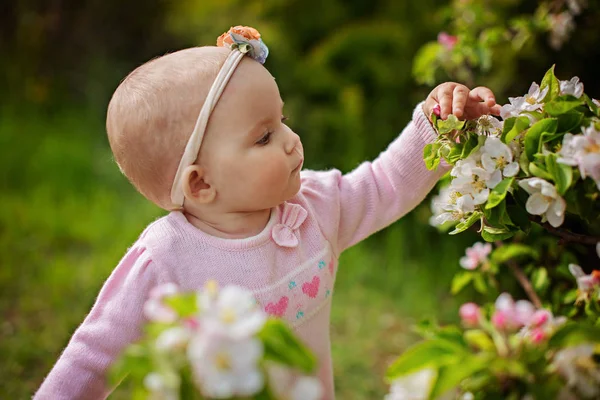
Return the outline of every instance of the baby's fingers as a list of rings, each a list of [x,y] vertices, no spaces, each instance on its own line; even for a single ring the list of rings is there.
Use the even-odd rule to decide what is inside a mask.
[[[469,100],[476,102],[483,102],[488,107],[493,107],[496,103],[495,97],[491,89],[481,86],[473,89],[469,92]]]
[[[453,91],[452,110],[452,114],[459,118],[463,117],[465,108],[469,94],[469,90],[466,86],[462,85],[455,86]]]

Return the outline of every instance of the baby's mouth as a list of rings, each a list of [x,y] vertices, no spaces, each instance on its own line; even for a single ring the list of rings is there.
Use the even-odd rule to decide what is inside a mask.
[[[296,167],[292,170],[292,173],[296,173],[297,172],[301,169],[303,165],[303,161],[305,160],[301,159],[300,160],[300,161]]]

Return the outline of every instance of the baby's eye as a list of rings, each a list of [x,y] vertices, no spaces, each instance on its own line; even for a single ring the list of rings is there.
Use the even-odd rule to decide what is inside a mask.
[[[269,143],[272,132],[268,132],[256,142],[256,144],[261,145],[265,145]]]

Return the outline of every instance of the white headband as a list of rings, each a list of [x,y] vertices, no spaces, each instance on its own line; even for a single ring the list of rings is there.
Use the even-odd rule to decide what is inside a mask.
[[[238,50],[233,50],[229,55],[224,64],[221,68],[215,80],[210,89],[199,115],[193,131],[186,146],[175,176],[171,190],[171,201],[175,207],[183,207],[184,199],[184,195],[182,181],[184,171],[186,167],[193,165],[197,158],[201,146],[208,122],[210,116],[221,96],[228,82],[240,61],[244,57],[244,53]]]
[[[199,115],[195,126],[186,146],[178,167],[172,186],[170,195],[173,206],[182,209],[184,202],[184,196],[182,179],[185,168],[195,163],[204,137],[209,118],[230,79],[241,60],[246,54],[262,64],[268,56],[268,49],[262,41],[258,32],[252,28],[238,26],[231,29],[220,37],[217,42],[219,46],[228,47],[232,49],[211,87]],[[250,31],[251,39],[247,38],[243,33]]]

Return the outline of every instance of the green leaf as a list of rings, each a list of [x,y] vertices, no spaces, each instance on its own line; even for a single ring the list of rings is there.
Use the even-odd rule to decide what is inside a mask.
[[[508,214],[511,220],[520,230],[524,232],[528,232],[531,226],[531,222],[529,219],[529,215],[525,209],[515,204],[511,204],[506,207],[507,214]]]
[[[532,258],[535,260],[539,259],[539,254],[537,250],[531,247],[524,244],[516,243],[510,243],[496,248],[491,255],[491,260],[496,263],[501,264],[513,259]]]
[[[487,294],[488,290],[488,286],[487,286],[486,282],[481,273],[475,273],[473,279],[474,287],[476,291],[482,294]]]
[[[449,365],[439,368],[438,373],[430,392],[429,397],[430,400],[438,399],[447,392],[458,386],[462,381],[487,368],[488,360],[483,357],[465,357],[456,365]]]
[[[473,277],[473,273],[470,271],[461,271],[456,273],[452,280],[451,287],[451,294],[455,294],[459,293],[462,289],[472,281]]]
[[[386,380],[391,381],[401,376],[409,374],[428,367],[438,368],[444,365],[454,363],[465,354],[464,348],[448,343],[450,342],[439,340],[429,340],[418,343],[407,350],[397,359],[393,363],[388,369],[386,375]]]
[[[430,171],[436,169],[440,162],[440,158],[439,153],[440,143],[435,142],[428,144],[424,147],[423,154],[423,158],[425,162],[426,166]]]
[[[502,141],[507,144],[514,140],[514,138],[527,129],[530,125],[530,121],[528,117],[524,116],[520,116],[518,117],[514,117],[507,119],[504,125],[503,132],[501,136]]]
[[[546,103],[552,100],[559,96],[560,90],[560,84],[559,80],[555,77],[554,71],[555,65],[553,65],[546,73],[543,78],[540,87],[540,91],[547,87],[549,88],[548,93],[542,101]]]
[[[533,273],[531,282],[536,292],[543,292],[546,290],[550,283],[548,272],[545,267],[541,267],[535,269]]]
[[[318,363],[310,350],[296,338],[288,326],[280,320],[276,319],[268,319],[259,335],[264,345],[265,359],[270,360],[290,366],[295,367],[306,373],[313,373]]]
[[[569,188],[572,182],[573,174],[572,167],[561,163],[557,162],[557,154],[549,154],[546,158],[546,165],[548,172],[552,175],[552,179],[555,183],[557,190],[560,195],[564,195]]]
[[[451,232],[448,234],[453,235],[454,235],[464,231],[474,224],[476,222],[481,219],[481,212],[476,211],[471,214],[467,219],[462,221],[456,225],[455,229]]]
[[[587,94],[583,94],[583,96],[582,96],[585,102],[591,111],[596,115],[594,116],[600,117],[600,110],[599,108],[592,100]]]
[[[435,72],[437,69],[438,59],[438,55],[443,49],[442,45],[435,41],[431,41],[421,47],[415,56],[414,60],[412,73],[418,83],[433,86],[435,83]]]
[[[575,323],[567,323],[563,325],[553,334],[548,343],[551,348],[561,348],[575,346],[586,343],[600,343],[600,327],[596,326],[587,325],[581,322]]]
[[[493,188],[488,198],[487,203],[485,207],[487,209],[491,209],[495,207],[499,204],[504,200],[509,189],[512,185],[514,181],[514,177],[504,179]]]
[[[479,144],[478,137],[477,135],[470,135],[468,140],[464,144],[460,158],[465,159],[477,149],[479,148]]]
[[[446,120],[439,119],[437,122],[437,129],[440,134],[447,134],[456,130],[461,130],[465,127],[465,122],[458,119],[454,114],[450,114]]]
[[[164,302],[174,310],[180,317],[184,318],[195,315],[198,311],[197,298],[197,293],[184,293],[182,294],[178,294],[172,297],[168,297],[164,299]]]
[[[534,154],[538,153],[541,149],[541,139],[543,133],[555,133],[558,125],[556,118],[547,118],[539,121],[532,125],[527,132],[525,138],[525,151],[527,156],[530,161],[534,159]]]
[[[563,136],[565,133],[570,132],[579,128],[581,124],[584,114],[578,111],[573,110],[567,113],[561,115],[557,117],[558,120],[557,135]],[[555,139],[557,137],[547,136],[543,138],[544,143]]]
[[[544,111],[550,115],[550,116],[557,117],[566,113],[583,104],[583,101],[572,96],[562,96],[552,101],[549,102],[544,105]]]
[[[543,179],[548,180],[553,180],[553,176],[545,170],[545,168],[534,162],[531,162],[528,167],[530,174]]]
[[[482,330],[475,329],[465,331],[464,335],[466,340],[469,345],[477,349],[485,351],[495,351],[495,346],[493,341],[487,333]]]
[[[490,242],[501,241],[509,238],[514,236],[514,232],[509,231],[506,229],[502,229],[485,226],[482,232],[482,237],[485,241]]]

